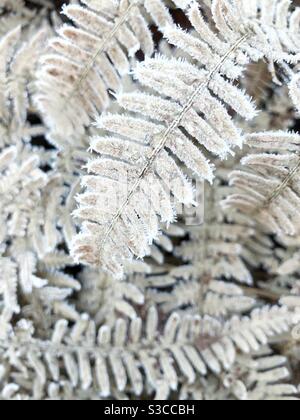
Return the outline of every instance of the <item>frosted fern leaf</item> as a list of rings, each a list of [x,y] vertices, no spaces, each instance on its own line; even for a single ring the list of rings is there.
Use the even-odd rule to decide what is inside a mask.
[[[102,397],[110,397],[115,387],[119,392],[130,391],[139,396],[147,388],[149,393],[157,392],[156,398],[167,398],[172,390],[176,390],[183,377],[184,383],[193,384],[202,376],[211,371],[219,375],[233,366],[237,356],[237,349],[243,352],[258,351],[270,338],[288,330],[294,323],[293,316],[284,308],[264,308],[254,311],[250,318],[239,319],[234,318],[224,325],[208,317],[203,319],[196,316],[186,316],[182,318],[174,312],[166,322],[161,333],[158,328],[159,314],[153,306],[148,312],[145,322],[136,317],[129,325],[122,319],[117,320],[113,328],[104,325],[97,331],[95,324],[84,315],[69,329],[66,321],[61,320],[56,323],[51,339],[47,341],[41,341],[33,338],[29,328],[27,332],[21,330],[21,322],[14,337],[6,342],[0,341],[0,353],[15,354],[16,361],[27,367],[26,371],[34,377],[34,393],[31,398],[43,398],[50,380],[58,383],[69,382],[74,387],[80,387],[84,392],[93,387]],[[12,383],[8,375],[6,384]],[[141,367],[146,375],[142,376]]]
[[[231,62],[230,58],[243,42],[243,36],[222,56],[209,52],[198,60],[200,69],[186,61],[169,59],[159,56],[153,59],[147,59],[135,68],[134,77],[145,87],[145,91],[120,94],[117,101],[126,112],[122,114],[106,114],[98,119],[97,126],[106,131],[108,135],[92,139],[91,149],[103,156],[88,163],[87,168],[92,175],[82,178],[87,191],[79,197],[80,208],[74,215],[85,220],[83,232],[74,242],[73,253],[76,258],[89,264],[100,265],[118,275],[122,275],[122,260],[135,256],[144,257],[148,252],[149,246],[159,233],[159,220],[168,224],[174,221],[176,216],[170,194],[175,197],[175,201],[188,206],[195,205],[193,189],[191,183],[186,177],[177,162],[180,161],[199,178],[213,182],[213,166],[207,159],[204,149],[222,158],[226,158],[236,146],[242,146],[243,140],[241,132],[233,123],[229,113],[223,102],[246,119],[256,115],[254,107],[248,97],[232,83],[225,79],[221,73],[228,72],[230,61],[230,70],[239,69]],[[156,94],[145,93],[150,87]]]
[[[284,132],[267,132],[250,135],[246,138],[249,146],[255,148],[258,152],[247,155],[241,162],[245,169],[233,171],[230,176],[230,184],[236,188],[236,193],[229,196],[223,203],[225,208],[235,208],[257,220],[261,225],[266,227],[270,232],[279,235],[289,235],[293,236],[299,234],[300,225],[299,210],[300,206],[299,173],[300,164],[299,155],[299,147],[300,137],[296,134]]]
[[[271,62],[284,62],[292,64],[298,62],[300,53],[299,42],[300,33],[299,28],[299,8],[292,10],[290,0],[236,0],[232,1],[228,0],[212,0],[212,13],[218,29],[225,38],[233,40],[237,38],[239,33],[243,33],[249,31],[250,35],[247,39],[242,48],[245,54],[250,57],[252,61],[256,61],[264,57]],[[220,48],[221,44],[216,47]]]
[[[30,100],[30,94],[29,83],[35,79],[35,73],[38,59],[42,49],[43,49],[47,33],[47,29],[42,29],[38,31],[31,37],[26,38],[19,25],[0,39],[0,84],[1,88],[0,97],[0,116],[1,120],[0,133],[1,135],[0,144],[6,143],[13,144],[20,137],[26,138],[30,137],[30,129],[25,126],[25,123]],[[15,138],[8,138],[10,132],[14,132]],[[6,127],[7,133],[3,128]]]
[[[93,174],[82,179],[87,192],[79,198],[81,208],[74,214],[84,220],[83,233],[74,241],[73,254],[78,260],[91,264],[100,265],[118,275],[122,274],[121,261],[132,256],[143,257],[148,253],[148,246],[158,234],[157,215],[164,223],[171,223],[175,218],[172,202],[161,195],[165,193],[158,178],[162,178],[176,200],[186,205],[194,205],[192,188],[174,161],[173,156],[182,162],[198,176],[210,181],[213,177],[212,168],[198,145],[224,159],[235,146],[241,146],[243,142],[241,134],[232,122],[224,103],[247,120],[256,115],[249,98],[233,84],[223,77],[234,78],[239,76],[243,67],[251,60],[258,60],[264,57],[273,60],[290,62],[296,59],[296,51],[285,51],[283,47],[284,42],[282,33],[287,31],[289,8],[285,12],[286,21],[278,19],[281,2],[277,3],[271,19],[267,19],[267,11],[263,6],[261,15],[256,2],[250,4],[215,0],[212,4],[213,17],[222,37],[217,37],[205,21],[195,1],[188,10],[188,15],[197,35],[190,35],[174,25],[166,25],[163,31],[169,42],[182,49],[200,64],[198,68],[187,62],[158,56],[154,59],[148,59],[134,69],[134,77],[144,86],[146,91],[119,95],[117,103],[127,111],[138,115],[126,114],[120,115],[107,114],[98,119],[97,126],[111,135],[92,140],[91,149],[104,156],[88,163],[88,171]],[[113,206],[104,199],[114,191],[118,194]],[[150,203],[154,191],[158,199],[155,205],[145,212],[145,208]],[[110,186],[103,187],[102,177],[110,178]],[[160,95],[148,94],[149,88]],[[190,141],[190,137],[194,138],[197,147]],[[110,251],[118,248],[113,256]],[[270,42],[275,44],[270,51]],[[191,136],[186,136],[181,127]],[[103,196],[99,203],[99,192]],[[242,11],[246,13],[246,17],[242,17]],[[115,207],[116,200],[121,203]],[[138,114],[147,118],[141,119]]]
[[[100,270],[85,269],[80,277],[82,285],[82,289],[78,294],[78,306],[83,312],[88,307],[88,312],[93,318],[97,326],[103,324],[112,325],[120,314],[129,319],[133,319],[137,317],[137,308],[140,308],[145,303],[145,299],[141,289],[131,281],[131,276],[122,281],[117,281],[111,276]]]
[[[149,276],[145,279],[146,295],[146,301],[150,300],[157,303],[164,313],[171,313],[175,310],[193,314],[198,314],[200,309],[202,314],[217,317],[221,316],[225,317],[231,314],[241,313],[251,310],[255,305],[255,299],[244,295],[242,288],[230,282],[225,282],[209,276],[204,276],[196,266],[188,266],[184,265],[173,269],[167,274]]]
[[[283,356],[274,355],[267,346],[258,352],[254,352],[252,356],[248,355],[239,355],[236,364],[231,371],[225,377],[223,382],[225,387],[231,389],[236,398],[240,400],[297,400],[298,392],[297,388],[291,384],[286,382],[290,377],[290,371],[287,365],[287,358]]]
[[[161,0],[147,0],[143,3],[139,0],[122,0],[99,2],[91,0],[84,0],[82,5],[72,4],[63,6],[63,13],[74,24],[66,24],[58,29],[58,36],[50,40],[48,53],[42,57],[38,76],[39,80],[36,101],[48,124],[52,131],[64,135],[81,134],[91,121],[91,117],[107,108],[110,103],[110,92],[119,92],[122,87],[122,78],[128,74],[136,53],[141,50],[146,56],[151,56],[154,50],[154,45],[149,25],[155,21],[159,28],[172,21],[171,15]]]
[[[188,227],[185,229],[189,235],[189,239],[183,242],[175,249],[175,255],[181,258],[185,261],[193,265],[195,274],[194,275],[207,280],[226,279],[248,284],[252,284],[252,277],[250,272],[243,259],[244,248],[244,244],[254,236],[255,232],[250,223],[238,217],[234,214],[226,214],[219,204],[223,197],[226,197],[228,193],[228,187],[223,185],[227,174],[222,174],[220,170],[216,172],[216,179],[213,186],[205,188],[204,205],[204,225]]]

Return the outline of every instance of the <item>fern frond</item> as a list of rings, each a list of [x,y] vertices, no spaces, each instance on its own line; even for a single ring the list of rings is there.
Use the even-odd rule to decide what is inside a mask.
[[[0,97],[0,131],[1,137],[0,142],[0,146],[16,144],[18,141],[25,140],[39,134],[37,131],[38,127],[30,128],[26,122],[29,105],[31,98],[30,84],[35,80],[35,73],[37,62],[43,48],[47,34],[47,29],[43,28],[36,32],[31,36],[24,35],[19,25],[0,39],[0,84],[1,88]],[[20,41],[24,39],[24,43]],[[45,132],[43,127],[43,133]]]
[[[122,261],[134,256],[143,257],[148,253],[148,247],[159,234],[159,220],[168,224],[174,221],[175,215],[173,202],[169,196],[175,196],[175,201],[190,206],[195,205],[192,185],[183,173],[177,162],[181,161],[198,177],[212,182],[213,176],[213,168],[201,149],[202,145],[211,152],[224,158],[231,153],[234,146],[242,146],[242,135],[233,123],[231,117],[221,101],[231,105],[235,110],[248,117],[255,115],[255,111],[248,97],[235,86],[223,78],[219,73],[224,64],[246,38],[242,36],[221,59],[217,55],[212,63],[202,60],[209,70],[199,69],[188,62],[163,58],[147,59],[134,70],[135,76],[141,84],[155,90],[158,94],[154,96],[142,92],[119,95],[119,103],[125,110],[139,114],[145,118],[127,113],[123,115],[106,114],[97,121],[98,127],[107,131],[111,135],[93,138],[90,149],[104,156],[88,162],[87,169],[93,175],[84,177],[82,182],[88,191],[79,197],[80,209],[75,212],[76,216],[86,221],[83,225],[83,233],[75,239],[73,250],[74,257],[83,262],[104,267],[117,275],[122,275]],[[115,247],[115,256],[111,253]]]
[[[204,282],[202,291],[205,292],[206,286],[209,290],[209,285],[210,281],[225,279],[241,283],[252,284],[252,276],[244,260],[244,255],[249,250],[248,246],[250,240],[254,237],[255,233],[251,222],[238,217],[233,213],[230,215],[222,210],[219,204],[222,197],[226,196],[228,191],[227,187],[222,186],[223,181],[221,171],[216,172],[217,177],[213,187],[205,189],[204,200],[204,222],[202,226],[198,226],[188,227],[186,230],[189,235],[189,239],[181,243],[175,250],[175,255],[192,265],[194,269],[194,278],[198,278],[200,283]]]
[[[122,319],[118,320],[113,329],[107,326],[101,326],[97,334],[95,326],[86,316],[81,316],[70,332],[66,321],[58,321],[50,341],[40,341],[30,337],[28,333],[17,335],[9,342],[0,341],[0,351],[6,350],[8,345],[11,353],[18,349],[17,360],[27,367],[26,371],[32,370],[34,374],[35,389],[41,398],[49,379],[56,382],[68,379],[74,387],[79,385],[84,390],[92,388],[104,397],[111,395],[111,388],[115,385],[119,392],[128,391],[140,396],[146,385],[150,387],[150,393],[164,389],[165,399],[171,390],[176,390],[180,383],[196,383],[198,375],[206,375],[209,369],[219,374],[224,369],[230,369],[236,358],[236,347],[247,354],[252,349],[256,351],[273,336],[289,329],[294,320],[285,308],[274,307],[254,311],[251,317],[241,320],[234,318],[224,326],[208,318],[204,319],[188,316],[181,319],[176,313],[172,314],[165,324],[163,332],[158,332],[159,315],[154,307],[149,311],[144,326],[140,318],[133,319],[129,325]],[[145,374],[145,383],[141,372],[141,366]],[[108,373],[110,368],[112,372],[112,378]]]
[[[255,19],[259,13],[258,8],[249,8],[246,4],[234,3],[222,0],[215,0],[212,7],[215,23],[227,42],[221,41],[211,30],[204,20],[195,2],[189,10],[190,19],[200,38],[186,33],[173,25],[165,26],[164,33],[170,42],[185,50],[202,65],[201,71],[187,62],[160,57],[146,60],[134,70],[135,78],[143,85],[157,92],[160,96],[141,92],[137,93],[121,94],[117,102],[127,111],[142,115],[151,121],[130,115],[104,115],[98,121],[98,127],[109,132],[111,136],[96,138],[91,145],[92,150],[104,156],[89,162],[88,171],[94,175],[83,178],[83,184],[88,191],[79,198],[81,206],[75,214],[84,220],[82,233],[74,242],[73,255],[79,260],[89,264],[99,265],[118,275],[122,275],[122,259],[145,256],[148,248],[158,233],[158,217],[168,224],[174,220],[172,202],[165,197],[159,178],[163,179],[168,189],[178,202],[193,206],[193,190],[170,155],[168,150],[198,176],[212,181],[212,167],[201,152],[179,128],[184,129],[194,141],[224,159],[233,147],[242,144],[242,137],[221,101],[246,118],[254,117],[255,112],[248,98],[235,86],[223,78],[222,74],[235,79],[240,73],[241,66],[246,64],[248,59],[257,60],[265,57],[270,58],[270,37],[277,49],[271,59],[293,61],[291,54],[285,52],[272,30],[273,19],[267,19],[266,10],[262,11],[261,18],[258,25]],[[276,19],[276,25],[284,31],[287,27],[282,20]],[[116,196],[112,204],[107,202],[107,194],[111,197],[113,190]],[[158,197],[154,207],[152,203],[153,190]],[[110,186],[102,187],[105,178],[109,178]],[[246,19],[240,14],[243,8],[248,14]],[[144,209],[150,202],[150,209]],[[99,192],[102,198],[99,203]],[[113,247],[116,251],[112,256]],[[198,114],[204,114],[205,119]]]
[[[297,134],[281,132],[268,132],[250,135],[247,139],[250,146],[257,149],[257,153],[251,154],[241,160],[246,169],[232,172],[230,176],[230,183],[237,189],[237,193],[230,196],[225,200],[223,204],[225,208],[235,208],[254,218],[258,223],[268,228],[269,232],[281,235],[295,235],[299,234],[300,219],[299,220],[300,192],[298,187],[299,181],[300,160],[298,155],[300,138]]]
[[[38,156],[29,152],[28,147],[18,151],[17,147],[13,146],[4,149],[0,155],[1,168],[0,171],[0,192],[1,200],[0,204],[2,221],[5,227],[5,233],[2,238],[5,242],[9,237],[20,237],[24,236],[30,222],[27,216],[36,204],[34,203],[40,199],[42,189],[45,187],[48,181],[46,175],[39,167],[40,161]]]
[[[270,400],[273,401],[279,400],[283,401],[294,400],[298,400],[299,394],[297,387],[287,382],[290,377],[290,370],[284,366],[285,361],[283,357],[270,356],[262,358],[256,360],[256,369],[249,372],[247,380],[250,388],[250,384],[255,384],[254,389],[248,392],[248,399],[257,401],[261,400],[266,401]]]
[[[290,379],[290,372],[287,363],[286,357],[275,354],[267,347],[258,352],[254,352],[250,355],[241,355],[237,357],[237,362],[233,368],[231,373],[225,376],[224,385],[232,389],[232,391],[237,391],[236,398],[244,400],[286,400],[293,399],[297,400],[298,392],[297,388],[286,381]],[[236,384],[241,384],[237,388]]]
[[[146,293],[146,301],[154,302],[166,313],[171,313],[175,310],[196,314],[200,312],[203,314],[215,317],[225,317],[231,314],[246,313],[255,306],[255,299],[244,295],[243,289],[233,283],[213,279],[200,274],[197,267],[189,266],[182,266],[172,270],[166,274],[147,277],[145,281]]]
[[[97,326],[102,324],[113,325],[118,316],[122,316],[129,319],[133,319],[137,317],[137,312],[145,302],[144,295],[138,286],[131,282],[130,276],[125,280],[116,282],[114,278],[101,270],[93,270],[85,269],[81,276],[82,289],[78,295],[78,308],[84,311],[88,311],[88,313],[95,322]]]
[[[58,36],[50,41],[49,47],[50,51],[42,58],[39,72],[38,93],[36,97],[36,101],[50,128],[57,133],[70,136],[74,133],[83,133],[85,127],[90,124],[90,120],[94,115],[106,109],[110,102],[109,94],[111,91],[116,93],[120,92],[122,85],[121,81],[122,77],[128,74],[131,68],[130,60],[140,50],[147,56],[153,55],[154,45],[149,25],[154,20],[160,29],[167,22],[172,22],[171,16],[161,0],[147,0],[143,3],[139,0],[112,1],[101,3],[89,0],[84,0],[82,5],[68,5],[63,7],[63,13],[70,19],[73,24],[67,24],[58,29]]]
[[[235,364],[232,368],[230,372],[220,375],[217,379],[214,375],[210,375],[199,383],[189,384],[184,384],[180,391],[180,398],[184,400],[224,401],[233,400],[245,401],[258,400],[296,400],[299,393],[296,387],[291,384],[286,382],[289,376],[289,371],[287,367],[287,358],[273,354],[271,350],[266,347],[258,353],[254,352],[250,355],[239,355]]]
[[[298,129],[300,41],[300,0],[67,0],[61,18],[57,12],[63,0],[0,0],[0,400],[197,400],[295,400],[299,397],[300,329],[300,175],[299,135],[286,130]]]
[[[63,300],[80,287],[79,283],[74,279],[57,270],[74,263],[66,255],[58,257],[55,251],[62,240],[58,225],[58,217],[57,210],[60,205],[62,197],[61,180],[52,173],[46,173],[42,170],[41,153],[37,153],[29,146],[24,146],[18,142],[17,146],[5,147],[0,154],[0,202],[1,224],[0,236],[1,244],[1,253],[5,261],[10,260],[12,265],[16,266],[16,282],[21,301],[25,300],[27,304],[26,310],[29,314],[29,307],[32,303],[34,318],[38,312],[36,303],[51,312],[56,302]],[[9,281],[15,284],[14,278],[11,273]]]
[[[234,279],[240,282],[250,284],[252,281],[251,276],[242,259],[243,253],[243,244],[240,240],[232,239],[234,235],[238,235],[239,239],[246,240],[247,234],[246,227],[227,224],[217,224],[212,224],[208,227],[190,229],[191,240],[184,243],[176,251],[176,255],[185,261],[195,263],[199,269],[199,275],[208,276],[212,278],[219,278],[224,277],[228,279]],[[248,231],[248,238],[253,235],[251,228]]]

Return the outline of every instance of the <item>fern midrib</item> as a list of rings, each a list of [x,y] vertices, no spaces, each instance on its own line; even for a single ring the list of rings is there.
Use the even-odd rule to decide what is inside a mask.
[[[199,84],[185,105],[180,113],[166,129],[163,133],[158,145],[154,149],[148,161],[142,170],[137,180],[129,192],[127,197],[113,218],[107,230],[104,235],[100,245],[100,252],[101,252],[113,230],[115,225],[118,221],[129,204],[131,199],[141,184],[142,181],[148,173],[159,154],[164,149],[169,137],[178,127],[186,115],[193,106],[200,93],[207,87],[214,76],[218,73],[222,66],[233,52],[235,52],[240,46],[243,43],[250,37],[250,34],[245,34],[236,42],[220,60],[207,76],[207,80]]]
[[[204,337],[200,333],[191,340],[186,339],[176,342],[169,342],[164,340],[165,336],[156,336],[153,341],[147,341],[146,337],[141,337],[141,339],[135,343],[129,341],[123,345],[116,345],[112,343],[95,345],[89,345],[78,343],[62,344],[64,343],[55,343],[32,338],[28,340],[18,340],[13,338],[8,340],[0,339],[0,349],[5,351],[11,347],[15,347],[25,353],[30,350],[37,350],[47,353],[59,353],[64,354],[72,352],[73,353],[86,352],[92,355],[99,355],[103,357],[108,357],[113,349],[122,352],[126,351],[138,354],[142,350],[147,350],[157,356],[164,351],[172,351],[172,348],[177,347],[181,348],[187,345],[191,345],[198,349],[196,341]],[[267,312],[270,318],[266,318],[266,314],[261,318],[247,318],[246,322],[242,322],[237,326],[230,322],[225,324],[219,336],[210,337],[221,343],[226,337],[233,341],[232,335],[236,334],[240,334],[242,330],[254,328],[255,324],[259,327],[263,322],[268,323],[274,322],[274,316],[281,321],[284,314],[278,311],[271,316],[271,312]],[[271,330],[267,335],[269,337],[274,337],[279,334]],[[212,344],[208,344],[200,350],[202,351],[210,348]],[[290,325],[294,325],[291,319],[286,321]]]
[[[120,345],[109,344],[109,346],[105,345],[87,345],[78,343],[64,344],[56,344],[49,341],[44,341],[37,339],[33,339],[26,341],[9,340],[7,341],[0,339],[0,349],[5,350],[11,347],[15,347],[18,348],[25,353],[31,350],[39,350],[46,353],[58,353],[64,354],[72,352],[73,353],[78,353],[83,351],[92,355],[99,355],[103,357],[108,357],[114,349],[122,352],[126,351],[138,354],[141,351],[148,351],[158,356],[162,351],[171,351],[171,347],[183,347],[187,345],[191,345],[196,346],[194,342],[187,340],[171,343],[164,342],[163,337],[157,337],[157,339],[152,342],[147,343],[147,342],[143,336],[140,341],[136,343],[128,342],[128,344]],[[154,345],[159,344],[159,349],[155,351]],[[198,335],[194,341],[199,338]],[[218,339],[222,340],[223,336]],[[209,346],[205,347],[209,349]]]
[[[86,65],[81,74],[78,80],[75,84],[74,88],[65,100],[63,104],[63,109],[69,103],[80,89],[83,83],[87,78],[90,72],[93,68],[97,59],[101,54],[105,53],[107,49],[110,45],[110,43],[115,36],[118,31],[121,27],[127,20],[132,10],[142,0],[132,0],[127,8],[124,12],[117,20],[113,28],[107,34],[103,39],[101,43],[98,47],[96,51]]]
[[[263,210],[269,207],[276,199],[280,197],[285,190],[290,184],[291,183],[298,172],[300,168],[300,157],[296,165],[288,174],[278,186],[273,190],[268,198],[259,206],[255,208],[251,211],[251,215],[257,213],[257,211],[261,212]]]

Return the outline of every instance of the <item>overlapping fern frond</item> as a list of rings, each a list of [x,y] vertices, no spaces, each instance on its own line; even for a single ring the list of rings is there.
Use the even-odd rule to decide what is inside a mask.
[[[196,34],[189,34],[172,24],[167,24],[162,31],[169,42],[184,50],[198,66],[178,59],[170,59],[160,56],[146,60],[134,69],[134,77],[146,90],[118,95],[118,103],[126,112],[122,114],[105,114],[97,120],[98,127],[108,135],[94,138],[91,143],[91,149],[102,156],[89,162],[87,166],[89,174],[82,180],[87,192],[79,197],[80,208],[75,214],[84,220],[82,234],[74,241],[73,254],[79,261],[94,265],[101,265],[117,275],[122,275],[122,261],[134,256],[143,257],[147,254],[148,245],[159,233],[158,219],[170,224],[176,217],[170,195],[175,197],[175,201],[191,206],[195,204],[192,186],[177,164],[179,160],[198,177],[209,181],[213,180],[213,168],[203,153],[203,148],[223,159],[236,147],[244,144],[240,130],[232,123],[229,108],[248,120],[255,115],[255,110],[248,97],[231,82],[226,79],[237,79],[246,63],[264,58],[274,61],[292,63],[296,61],[298,50],[294,45],[297,35],[296,14],[290,15],[286,2],[276,2],[276,8],[270,13],[263,3],[260,8],[256,2],[234,2],[215,0],[212,4],[213,17],[219,32],[219,37],[206,23],[197,3],[193,2],[187,12]],[[106,199],[114,193],[114,200]]]
[[[113,329],[104,325],[97,331],[93,322],[85,316],[78,320],[70,331],[65,321],[57,321],[51,340],[42,342],[31,337],[32,331],[29,325],[19,324],[19,335],[7,342],[0,341],[0,352],[11,350],[17,345],[19,350],[18,363],[22,366],[22,360],[27,360],[27,377],[34,376],[33,399],[45,397],[45,386],[50,376],[55,384],[69,382],[72,387],[80,386],[83,391],[93,388],[95,395],[109,398],[114,387],[120,392],[129,392],[138,397],[147,385],[151,393],[156,392],[156,399],[166,399],[171,391],[178,388],[179,383],[194,384],[201,375],[206,375],[209,370],[218,374],[231,368],[236,360],[237,349],[243,352],[258,351],[261,346],[266,344],[269,338],[286,331],[297,321],[285,308],[265,308],[254,311],[250,318],[234,318],[224,325],[209,318],[192,317],[187,316],[182,319],[174,312],[166,322],[162,333],[158,331],[159,314],[154,307],[149,310],[144,324],[140,318],[133,319],[129,325],[122,319],[118,319]],[[5,388],[16,384],[8,381],[13,377],[13,372],[5,372],[3,376],[7,376]],[[22,389],[17,387],[15,392],[22,400]],[[141,372],[141,367],[145,373],[145,378]],[[112,375],[108,374],[111,369]]]
[[[58,31],[58,36],[52,39],[49,44],[49,52],[42,58],[39,72],[38,93],[36,97],[36,101],[51,129],[61,135],[70,135],[84,132],[84,128],[88,126],[95,114],[103,111],[110,105],[110,92],[119,93],[122,87],[122,77],[128,75],[136,53],[141,52],[147,56],[151,56],[154,50],[154,45],[149,25],[154,22],[161,29],[168,23],[172,22],[171,15],[161,0],[147,0],[143,3],[139,0],[130,0],[98,2],[91,0],[84,0],[82,5],[73,4],[67,5],[63,8],[63,13],[72,22],[61,27]]]
[[[221,278],[215,279],[208,275],[204,276],[201,272],[201,268],[196,264],[195,266],[189,265],[185,265],[171,269],[168,273],[163,273],[160,275],[150,275],[142,282],[138,277],[135,284],[138,286],[143,285],[145,289],[146,302],[155,302],[161,309],[165,313],[171,313],[175,310],[181,312],[195,314],[201,313],[206,315],[225,318],[234,314],[239,314],[246,313],[255,306],[255,299],[245,295],[244,290],[239,286],[227,280]]]
[[[299,109],[300,15],[299,0],[67,0],[59,17],[62,0],[0,0],[0,400],[143,400],[147,399],[216,400],[293,400],[299,398],[300,334],[300,199],[298,113]]]
[[[234,125],[228,111],[222,101],[246,118],[256,115],[255,110],[248,97],[233,84],[225,79],[221,73],[234,77],[240,73],[240,69],[232,60],[231,55],[236,56],[236,52],[247,36],[243,35],[235,41],[234,45],[227,45],[227,52],[222,56],[208,47],[198,56],[199,68],[185,61],[166,59],[162,57],[147,59],[135,68],[134,75],[141,84],[154,91],[157,95],[141,92],[136,92],[120,95],[117,102],[128,112],[123,114],[106,114],[98,120],[98,127],[107,132],[107,136],[97,137],[92,140],[91,149],[104,156],[89,162],[88,170],[92,175],[85,177],[83,183],[88,191],[79,198],[81,205],[75,215],[85,220],[82,235],[76,239],[73,252],[75,257],[82,261],[96,265],[102,265],[119,276],[122,272],[122,261],[134,255],[142,258],[147,252],[148,246],[159,233],[158,220],[169,224],[175,219],[174,206],[170,196],[175,196],[175,200],[190,206],[194,204],[193,187],[182,171],[177,161],[182,161],[198,178],[213,181],[213,168],[203,152],[204,148],[224,159],[235,146],[241,146],[243,141],[240,131]],[[196,14],[196,22],[201,22],[202,16],[194,4],[193,9]],[[107,197],[111,198],[113,193],[115,198],[104,205]],[[186,36],[182,31],[182,40]]]
[[[251,147],[258,151],[245,157],[240,161],[246,170],[234,170],[230,176],[230,183],[237,189],[237,193],[228,197],[224,202],[225,208],[236,208],[256,220],[262,225],[268,228],[269,232],[279,235],[289,235],[294,236],[299,234],[300,225],[299,214],[300,197],[299,184],[299,170],[300,166],[299,153],[299,144],[300,138],[298,134],[279,132],[254,133],[246,138]]]
[[[24,40],[21,27],[17,26],[0,39],[0,83],[1,87],[0,100],[0,143],[1,147],[6,144],[14,144],[18,141],[23,140],[29,140],[31,136],[38,135],[44,131],[40,126],[31,127],[26,122],[31,96],[30,86],[34,81],[37,62],[43,48],[47,34],[47,28],[43,28],[33,35]]]

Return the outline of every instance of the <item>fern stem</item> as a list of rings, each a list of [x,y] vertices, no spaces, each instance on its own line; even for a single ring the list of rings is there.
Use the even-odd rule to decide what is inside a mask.
[[[99,355],[103,357],[108,357],[111,352],[111,345],[106,347],[99,345],[91,345],[71,343],[65,344],[56,344],[50,341],[37,339],[33,339],[26,341],[19,341],[12,339],[4,340],[0,338],[0,349],[5,350],[12,347],[20,350],[20,352],[26,355],[28,351],[37,350],[43,352],[57,355],[64,354],[71,352],[75,354],[83,351],[87,353],[91,356],[95,356]],[[153,349],[151,353],[155,356],[156,352],[170,351],[172,344],[162,343],[158,351],[155,347],[157,343],[155,340],[153,343],[147,343],[143,341],[136,343],[132,348],[129,343],[125,350],[138,354],[141,349]],[[190,344],[188,340],[186,340],[180,345]],[[195,341],[202,338],[200,335],[195,338]],[[209,348],[209,344],[207,344],[203,349]],[[219,340],[224,336],[220,335]]]
[[[204,89],[208,87],[210,82],[219,71],[230,55],[238,49],[242,43],[243,43],[249,38],[250,34],[245,34],[235,43],[221,59],[219,63],[211,70],[205,82],[200,83],[187,102],[180,113],[166,129],[163,133],[158,145],[154,149],[152,153],[137,179],[137,180],[129,192],[127,197],[113,218],[105,234],[104,235],[100,245],[100,253],[113,230],[115,223],[119,220],[134,194],[139,187],[143,179],[147,175],[158,155],[164,148],[169,137],[181,123],[185,116],[193,106],[197,98]]]
[[[291,182],[299,170],[300,168],[300,157],[296,165],[292,170],[285,178],[282,182],[282,183],[277,186],[274,190],[270,196],[262,206],[260,210],[272,204],[272,202],[276,200],[282,193],[285,189]]]

